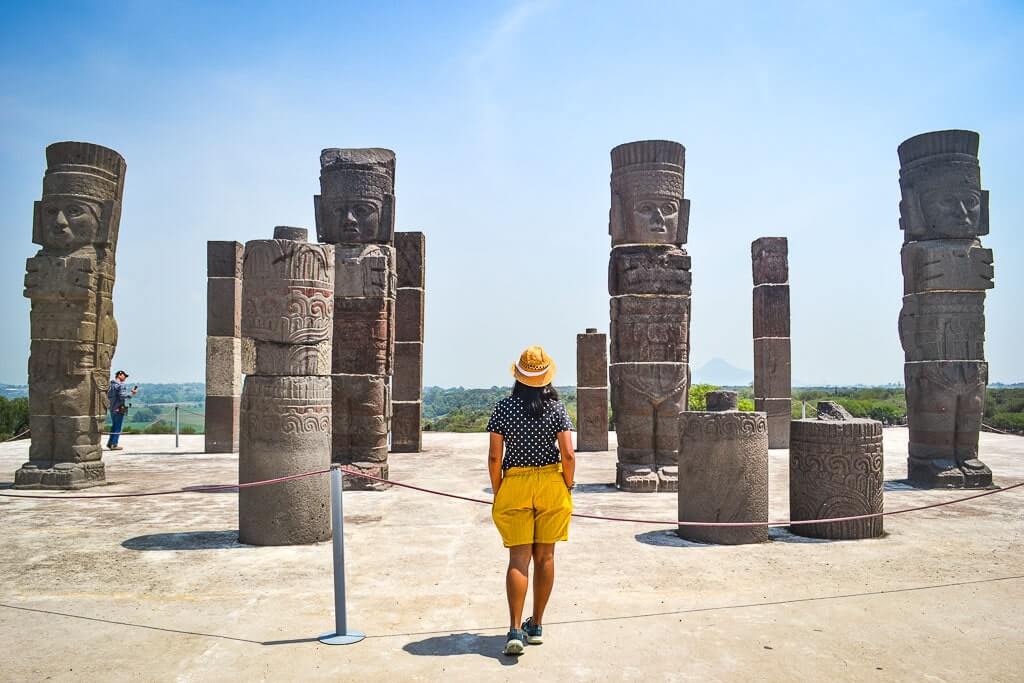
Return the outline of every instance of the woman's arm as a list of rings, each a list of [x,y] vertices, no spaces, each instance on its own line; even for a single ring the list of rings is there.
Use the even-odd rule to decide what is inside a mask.
[[[488,466],[491,483],[492,492],[496,495],[501,484],[502,479],[501,470],[503,451],[503,437],[500,433],[491,432],[490,437],[488,459]]]
[[[575,481],[574,477],[575,473],[575,457],[571,431],[563,431],[557,433],[557,441],[561,455],[562,470],[563,478],[567,487],[572,488]]]

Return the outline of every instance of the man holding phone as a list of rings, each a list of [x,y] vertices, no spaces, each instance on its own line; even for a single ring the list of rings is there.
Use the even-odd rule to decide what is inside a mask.
[[[108,395],[110,407],[112,426],[107,445],[108,450],[122,450],[118,443],[124,420],[128,410],[127,400],[137,394],[138,390],[137,385],[129,389],[126,381],[129,375],[122,370],[118,370],[110,384]]]

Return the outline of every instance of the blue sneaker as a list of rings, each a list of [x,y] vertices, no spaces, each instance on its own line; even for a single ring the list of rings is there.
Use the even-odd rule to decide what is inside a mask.
[[[507,633],[507,641],[502,654],[513,656],[521,655],[524,652],[527,636],[522,630],[512,629]]]
[[[532,645],[538,645],[543,643],[542,630],[543,632],[542,626],[534,624],[532,616],[522,624],[522,629],[526,635],[527,642]]]

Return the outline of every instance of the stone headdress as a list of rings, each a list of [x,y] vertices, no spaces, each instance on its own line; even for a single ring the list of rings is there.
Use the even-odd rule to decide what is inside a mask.
[[[609,230],[613,243],[621,243],[625,227],[625,212],[638,197],[661,197],[679,202],[678,239],[673,241],[682,244],[686,242],[689,216],[689,200],[684,199],[685,148],[677,142],[662,140],[649,140],[623,144],[611,149],[612,172],[611,177],[612,201]]]

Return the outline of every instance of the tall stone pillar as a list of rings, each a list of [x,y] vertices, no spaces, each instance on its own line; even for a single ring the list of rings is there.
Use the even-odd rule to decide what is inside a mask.
[[[43,179],[42,199],[34,204],[33,241],[42,248],[27,261],[24,295],[31,300],[31,350],[28,369],[31,441],[28,461],[15,474],[15,487],[38,489],[79,489],[105,483],[101,436],[106,419],[111,362],[117,344],[117,326],[113,316],[112,294],[115,277],[115,257],[126,166],[125,160],[115,151],[92,143],[60,142],[46,147],[47,169]]]
[[[788,243],[786,237],[763,237],[752,242],[753,298],[754,394],[755,410],[767,413],[769,448],[777,449],[788,448],[791,414],[791,351],[790,328],[790,294],[788,280]]]
[[[233,241],[207,241],[208,281],[207,300],[206,391],[205,418],[205,453],[238,452],[239,423],[242,381],[242,342],[240,334],[243,244]]]
[[[972,131],[950,130],[922,134],[908,139],[899,146],[901,199],[899,224],[905,235],[901,255],[904,282],[903,305],[899,322],[900,339],[905,353],[905,379],[909,434],[908,480],[915,485],[926,487],[984,487],[992,484],[992,471],[978,458],[978,443],[988,378],[988,366],[984,357],[985,291],[994,287],[993,251],[982,247],[979,237],[989,233],[989,192],[981,189],[978,155],[979,135]]]
[[[839,405],[829,402],[819,402],[817,418],[796,420],[791,422],[790,464],[790,520],[800,521],[875,514],[883,511],[884,484],[882,426],[879,421],[854,418]],[[857,539],[881,536],[883,532],[883,516],[833,523],[793,525],[789,531],[802,536],[831,539]]]
[[[420,452],[422,448],[423,352],[425,297],[425,235],[421,232],[395,232],[395,245],[397,260],[397,283],[394,366],[391,439],[391,452]]]
[[[331,347],[333,330],[334,246],[307,244],[305,228],[277,227],[273,239],[249,241],[245,246],[243,274],[241,332],[252,341],[253,357],[242,389],[239,461],[239,483],[245,483],[328,469],[331,457]],[[255,545],[286,545],[310,543],[327,539],[330,534],[329,478],[321,475],[239,490],[239,541]]]
[[[607,336],[603,333],[598,333],[596,328],[587,328],[584,334],[577,334],[577,440],[576,451],[607,451],[609,446]]]
[[[388,436],[391,420],[391,378],[394,360],[396,277],[396,254],[394,246],[394,190],[395,154],[389,149],[343,149],[324,149],[321,155],[320,194],[314,197],[318,241],[335,245],[336,267],[332,380],[333,426],[332,461],[380,478],[388,478]],[[345,488],[378,490],[384,486],[359,477],[345,477]]]
[[[768,443],[770,426],[764,412],[742,412],[737,409],[738,397],[735,391],[708,392],[708,411],[686,411],[680,417],[679,430],[680,446],[678,508],[679,520],[705,522],[764,522],[766,526],[734,527],[707,527],[680,525],[677,532],[680,537],[700,542],[732,545],[764,542],[768,540]]]
[[[685,148],[677,142],[654,140],[623,144],[612,149],[610,231],[612,248],[609,264],[610,324],[610,389],[618,443],[616,484],[622,490],[634,492],[677,491],[678,453],[678,417],[687,407],[690,373],[688,361],[691,279],[689,255],[680,247],[686,243],[689,218],[689,200],[683,198]]]

